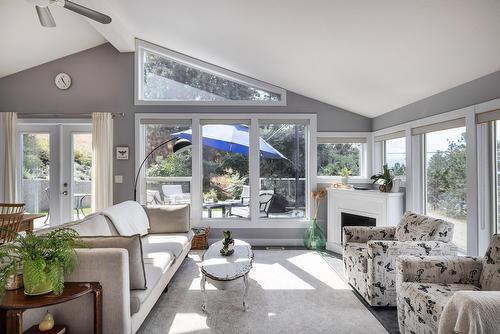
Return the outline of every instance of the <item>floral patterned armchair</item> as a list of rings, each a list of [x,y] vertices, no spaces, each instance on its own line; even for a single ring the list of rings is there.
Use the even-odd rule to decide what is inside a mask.
[[[361,227],[357,226],[345,227],[343,233],[344,251],[343,258],[345,271],[349,282],[371,306],[396,306],[396,257],[400,255],[413,255],[417,256],[424,255],[456,255],[456,248],[451,242],[453,234],[453,224],[445,221],[409,212],[405,212],[398,226],[390,227]]]
[[[401,333],[423,334],[438,333],[439,323],[440,318],[447,303],[456,291],[500,291],[500,233],[492,236],[488,250],[483,258],[451,256],[440,256],[424,257],[402,256],[397,259],[397,299],[399,328]]]

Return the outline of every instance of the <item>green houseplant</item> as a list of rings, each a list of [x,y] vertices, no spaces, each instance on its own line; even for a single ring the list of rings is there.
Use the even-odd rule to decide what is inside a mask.
[[[352,174],[352,170],[346,167],[343,167],[340,172],[340,174],[342,178],[342,184],[346,185],[348,184],[348,180],[349,178]]]
[[[378,183],[379,183],[379,190],[382,192],[390,192],[393,186],[394,177],[393,170],[388,168],[388,166],[386,163],[383,167],[383,171],[382,173],[371,176],[371,180],[373,180],[373,184]]]
[[[24,235],[18,235],[14,242],[0,245],[0,292],[4,291],[7,280],[13,275],[15,275],[18,269],[22,267],[24,285],[26,294],[31,295],[37,295],[47,293],[52,291],[57,295],[61,294],[64,288],[64,274],[74,270],[77,260],[75,248],[81,244],[78,240],[78,233],[72,229],[63,228],[56,230],[44,235],[37,235],[30,233]]]

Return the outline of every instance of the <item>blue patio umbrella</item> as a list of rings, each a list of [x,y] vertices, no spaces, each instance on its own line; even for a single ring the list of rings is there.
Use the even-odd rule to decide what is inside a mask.
[[[207,124],[202,127],[203,144],[219,150],[249,155],[249,130],[248,126],[239,124],[238,125],[216,124]],[[264,140],[265,139],[260,138],[260,152],[262,157],[273,159],[287,159],[284,155]],[[192,130],[191,129],[184,131],[175,133],[171,136],[182,138],[192,142]]]

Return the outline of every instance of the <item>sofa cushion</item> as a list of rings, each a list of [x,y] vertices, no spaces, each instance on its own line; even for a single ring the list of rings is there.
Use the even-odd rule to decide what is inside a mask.
[[[423,327],[432,329],[432,332],[437,332],[440,316],[444,308],[448,301],[455,292],[464,290],[473,291],[479,290],[479,288],[473,285],[459,284],[440,284],[405,282],[400,285],[398,293],[402,299],[404,308],[404,314],[405,322],[411,322],[411,328],[418,328]]]
[[[146,213],[149,219],[150,226],[149,231],[150,234],[172,233],[182,233],[189,232],[190,228],[190,207],[186,204],[181,205],[174,205],[152,206],[145,208]]]
[[[134,201],[126,201],[112,206],[102,211],[101,213],[110,219],[121,236],[128,236],[136,234],[143,236],[148,233],[149,221],[144,209],[140,204]]]
[[[156,286],[161,278],[170,267],[174,261],[174,257],[172,253],[165,251],[166,252],[149,253],[145,253],[145,270],[148,286],[146,290],[133,290],[130,295],[131,315],[138,312],[142,303],[149,297],[152,291]]]
[[[91,248],[122,248],[128,250],[129,262],[130,290],[139,289],[146,289],[146,275],[145,273],[141,238],[139,234],[132,236],[105,236],[83,237],[81,239],[85,244],[86,247]]]
[[[112,231],[105,218],[105,217],[97,213],[95,213],[87,216],[83,219],[66,223],[49,228],[39,229],[41,230],[36,231],[36,234],[44,234],[63,228],[69,228],[73,229],[78,232],[80,236],[112,236]]]
[[[193,232],[189,231],[188,233],[181,233],[159,234],[150,234],[143,237],[142,240],[144,252],[145,254],[161,252],[169,251],[173,254],[175,258],[179,257],[183,250],[186,246],[191,241],[193,236]]]
[[[500,234],[496,234],[491,237],[490,243],[482,262],[482,270],[480,279],[480,283],[482,290],[493,291],[500,291]]]
[[[453,235],[453,224],[441,219],[426,216],[410,212],[406,212],[401,219],[401,220],[396,229],[395,240],[402,241],[417,241],[421,240],[430,241],[436,241],[451,242]]]

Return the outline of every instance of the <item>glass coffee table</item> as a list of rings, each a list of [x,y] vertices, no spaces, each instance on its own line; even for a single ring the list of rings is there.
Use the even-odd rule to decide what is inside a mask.
[[[220,290],[226,290],[242,281],[244,285],[243,304],[244,311],[248,310],[246,300],[248,293],[249,284],[248,275],[252,267],[253,259],[254,255],[250,245],[242,240],[234,239],[234,253],[229,256],[223,256],[219,253],[222,246],[222,241],[218,241],[210,246],[207,251],[203,254],[201,270],[202,276],[200,284],[203,297],[202,311],[206,311],[207,303],[207,295],[205,287],[207,281]]]

